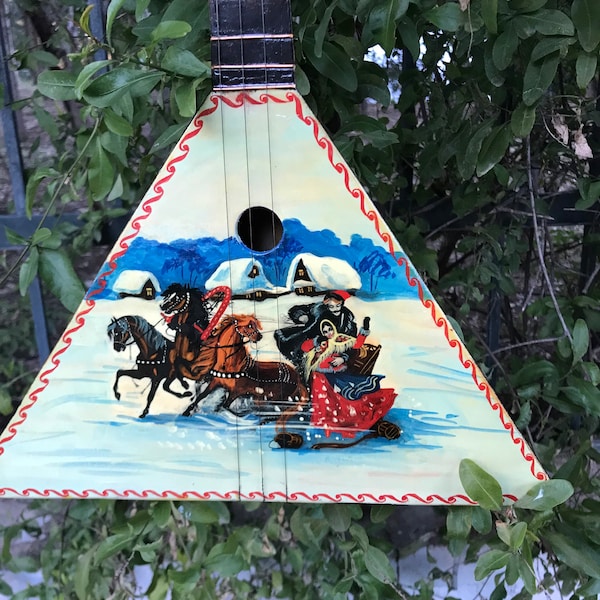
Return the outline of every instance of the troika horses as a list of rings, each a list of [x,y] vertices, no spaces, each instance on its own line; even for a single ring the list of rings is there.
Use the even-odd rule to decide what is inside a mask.
[[[300,376],[293,366],[284,362],[255,360],[250,356],[247,345],[260,341],[262,337],[260,320],[251,315],[229,315],[224,317],[204,342],[204,346],[214,351],[214,362],[208,373],[210,380],[207,387],[199,393],[183,414],[189,417],[201,401],[214,391],[220,389],[224,390],[226,396],[222,408],[229,409],[237,398],[244,396],[251,397],[256,407],[256,414],[277,414],[277,430],[282,429],[289,418],[299,412],[308,401],[309,396]]]
[[[176,377],[172,377],[171,351],[174,344],[154,328],[147,320],[140,316],[124,316],[117,319],[113,318],[107,328],[107,333],[112,342],[115,351],[121,352],[135,343],[140,351],[136,359],[136,369],[119,369],[116,374],[113,390],[116,400],[120,399],[118,388],[119,379],[124,376],[136,379],[150,378],[151,384],[146,405],[139,418],[144,418],[148,413],[160,382],[164,380],[163,389],[175,396],[180,398],[192,396],[192,391],[187,391],[182,393],[174,391],[169,387]],[[181,377],[177,376],[183,387],[186,388],[190,385]]]
[[[206,340],[216,326],[228,305],[231,297],[231,290],[226,287],[218,287],[205,294],[199,290],[186,285],[175,283],[168,286],[163,293],[163,300],[159,306],[168,328],[176,332],[174,344],[170,351],[171,378],[182,377],[197,381],[206,378],[215,361],[214,349],[206,344]],[[218,307],[211,318],[210,313],[213,303]]]

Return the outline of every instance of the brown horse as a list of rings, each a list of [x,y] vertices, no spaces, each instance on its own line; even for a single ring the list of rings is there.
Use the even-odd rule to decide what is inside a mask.
[[[170,350],[170,361],[172,368],[170,375],[170,380],[181,377],[198,381],[206,378],[216,359],[214,344],[206,343],[230,301],[231,293],[229,288],[219,287],[205,294],[194,288],[176,283],[169,286],[163,293],[164,299],[160,306],[163,316],[169,328],[176,332],[174,344]],[[221,304],[214,315],[210,319],[208,305],[211,300]]]
[[[254,315],[231,315],[224,318],[205,342],[206,347],[215,350],[215,361],[209,372],[211,379],[208,385],[184,412],[184,416],[190,416],[201,400],[217,389],[224,389],[227,396],[221,408],[229,408],[236,399],[243,396],[251,397],[256,406],[258,413],[274,412],[279,415],[277,421],[277,430],[282,431],[287,420],[298,412],[309,401],[309,396],[298,373],[291,364],[279,362],[254,360],[248,353],[247,344],[262,340],[261,323]]]

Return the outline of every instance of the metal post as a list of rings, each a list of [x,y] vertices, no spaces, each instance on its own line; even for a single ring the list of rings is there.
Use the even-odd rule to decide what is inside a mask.
[[[4,132],[8,163],[15,209],[18,216],[25,216],[25,184],[23,174],[23,164],[15,115],[12,109],[13,99],[12,80],[10,75],[4,30],[4,18],[0,24],[0,78],[3,88],[3,100],[1,112],[1,119]],[[34,326],[34,330],[40,363],[44,362],[50,353],[42,294],[39,280],[36,276],[29,289],[29,294]]]

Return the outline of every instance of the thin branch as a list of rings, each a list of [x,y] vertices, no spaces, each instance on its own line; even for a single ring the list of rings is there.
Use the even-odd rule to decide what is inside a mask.
[[[70,179],[76,167],[84,156],[87,149],[95,137],[102,118],[98,118],[95,123],[92,131],[87,141],[60,182],[53,194],[36,228],[30,238],[32,240],[35,235],[43,226],[62,190],[64,186]],[[0,287],[9,279],[28,253],[32,246],[31,240],[24,247],[15,261],[9,268],[5,274],[0,280]]]
[[[518,343],[503,347],[493,351],[492,354],[497,354],[511,350],[527,346],[540,344],[547,343],[555,343],[561,338],[554,337],[550,338],[546,338]]]
[[[582,290],[582,294],[587,294],[594,280],[600,271],[600,263],[597,265],[585,284],[585,285]]]
[[[535,243],[540,264],[540,267],[544,275],[553,304],[561,325],[566,336],[572,344],[573,340],[570,330],[567,326],[556,297],[552,282],[548,271],[546,267],[542,245],[541,236],[538,223],[538,218],[535,203],[535,196],[533,184],[531,161],[531,151],[530,136],[528,135],[526,139],[527,159],[527,171],[529,196],[532,214],[532,220],[535,238]]]

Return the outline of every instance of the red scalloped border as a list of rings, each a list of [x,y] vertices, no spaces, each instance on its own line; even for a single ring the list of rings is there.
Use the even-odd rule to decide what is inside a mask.
[[[60,364],[59,357],[71,346],[72,336],[85,325],[85,318],[96,306],[93,297],[105,289],[107,276],[117,268],[117,260],[124,255],[141,228],[141,223],[152,214],[152,205],[164,197],[164,186],[175,174],[177,165],[187,157],[190,149],[188,142],[200,133],[204,124],[203,119],[216,111],[220,101],[232,108],[239,108],[247,104],[259,105],[269,103],[294,103],[296,115],[303,123],[312,128],[313,135],[319,147],[325,150],[330,164],[343,178],[345,187],[352,197],[360,201],[360,210],[374,225],[376,231],[400,267],[404,267],[405,276],[410,287],[416,287],[421,303],[429,310],[435,325],[442,328],[451,348],[458,348],[458,357],[464,368],[471,372],[472,377],[479,390],[483,391],[491,408],[498,413],[504,428],[510,432],[513,442],[518,445],[523,458],[530,463],[531,474],[540,481],[548,478],[542,470],[536,470],[536,457],[526,450],[527,446],[471,357],[458,339],[450,335],[451,329],[442,311],[431,298],[426,298],[421,280],[411,274],[411,265],[405,257],[396,257],[393,237],[381,228],[380,217],[376,211],[365,207],[366,193],[360,188],[351,189],[350,172],[345,162],[334,162],[334,147],[327,135],[321,133],[321,126],[313,116],[304,114],[302,100],[297,93],[289,91],[284,98],[265,93],[255,97],[245,92],[233,96],[213,95],[209,100],[212,105],[198,113],[193,120],[194,127],[182,137],[165,165],[166,174],[155,180],[151,189],[155,193],[142,202],[140,209],[142,213],[131,221],[129,226],[132,231],[120,239],[115,251],[108,260],[108,268],[96,278],[97,286],[88,292],[82,308],[75,314],[71,326],[65,331],[46,365],[51,365],[40,373],[38,378],[41,385],[32,391],[17,411],[17,421],[13,420],[0,439],[0,457],[5,451],[4,445],[16,436],[19,426],[23,424],[31,407],[37,402],[39,395],[49,384],[49,377]],[[453,505],[457,503],[476,504],[467,495],[458,494],[445,498],[436,494],[423,497],[412,492],[401,496],[343,493],[334,495],[322,493],[318,494],[274,492],[267,494],[257,491],[244,494],[238,491],[222,493],[214,491],[200,492],[191,491],[177,492],[170,490],[159,492],[152,490],[143,491],[106,489],[101,491],[92,489],[80,491],[69,489],[58,490],[48,489],[41,491],[31,488],[20,491],[13,488],[0,488],[0,497],[7,496],[69,498],[112,497],[146,499],[211,500],[247,500],[317,502],[391,503],[402,504],[412,503]],[[516,496],[505,494],[505,500],[516,501]]]

